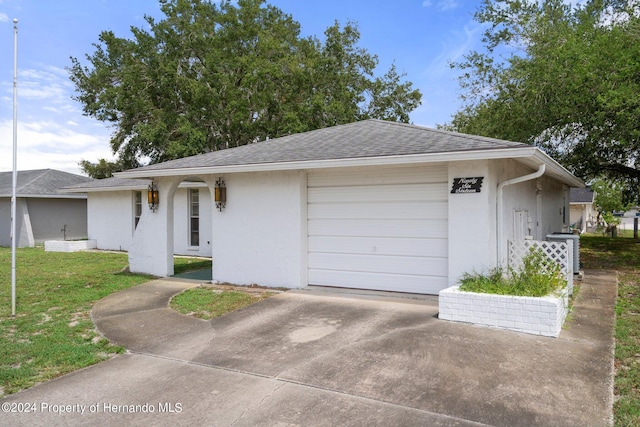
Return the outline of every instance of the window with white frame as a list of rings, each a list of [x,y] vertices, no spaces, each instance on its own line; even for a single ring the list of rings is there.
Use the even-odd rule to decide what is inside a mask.
[[[189,189],[189,246],[199,246],[199,189]]]
[[[134,229],[137,228],[142,212],[142,192],[138,191],[134,191]]]

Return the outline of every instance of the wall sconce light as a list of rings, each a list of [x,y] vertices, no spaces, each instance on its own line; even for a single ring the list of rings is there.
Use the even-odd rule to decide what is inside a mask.
[[[154,213],[157,209],[159,204],[159,193],[158,188],[156,184],[152,182],[148,187],[148,201],[149,207]]]
[[[216,180],[215,187],[215,197],[216,208],[221,212],[224,207],[225,207],[226,203],[226,187],[225,182],[221,177]]]

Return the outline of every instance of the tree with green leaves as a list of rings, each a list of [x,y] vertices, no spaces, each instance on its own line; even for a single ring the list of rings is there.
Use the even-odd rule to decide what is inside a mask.
[[[420,104],[421,94],[393,67],[383,76],[373,75],[378,62],[376,56],[357,46],[360,36],[357,26],[351,22],[341,27],[337,22],[326,30],[323,42],[315,37],[301,38],[299,24],[289,15],[261,0],[216,1],[208,0],[160,0],[164,19],[145,18],[149,29],[132,27],[132,39],[116,37],[111,31],[101,32],[93,54],[86,55],[86,63],[71,57],[70,77],[76,88],[76,99],[82,104],[84,114],[115,126],[110,143],[113,152],[127,164],[139,161],[158,162],[260,141],[289,134],[370,118],[408,122],[410,112]]]
[[[557,159],[573,172],[586,179],[602,176],[625,181],[628,189],[637,197],[637,187],[640,176],[640,165],[637,161],[640,154],[640,2],[636,0],[590,0],[573,7],[562,0],[484,0],[474,19],[486,25],[482,51],[473,51],[452,66],[463,71],[460,81],[464,94],[464,106],[445,127],[462,132],[530,143],[538,146]]]
[[[96,179],[102,179],[112,177],[115,172],[119,172],[125,170],[134,168],[140,165],[136,162],[130,162],[128,163],[122,159],[119,159],[113,162],[107,160],[101,157],[97,162],[94,163],[87,160],[82,160],[78,163],[84,173],[85,173],[90,177]]]
[[[594,203],[599,216],[609,225],[616,225],[620,222],[614,215],[615,212],[624,212],[629,208],[629,204],[624,202],[624,189],[622,183],[600,178],[599,178],[592,181],[590,185],[595,194]]]

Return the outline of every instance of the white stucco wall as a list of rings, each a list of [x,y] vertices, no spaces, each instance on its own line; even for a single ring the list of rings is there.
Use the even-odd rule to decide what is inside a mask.
[[[306,173],[298,171],[287,172],[243,173],[224,175],[227,191],[227,205],[220,213],[213,206],[212,235],[213,279],[238,284],[256,284],[268,286],[297,288],[306,285]]]
[[[449,194],[449,284],[454,285],[465,272],[484,272],[498,265],[497,222],[497,185],[504,181],[529,174],[536,171],[513,160],[490,160],[457,162],[449,164],[449,185],[456,177],[484,177],[481,193],[467,194]],[[544,240],[546,235],[566,229],[569,219],[569,207],[568,190],[559,182],[546,176],[537,179],[507,186],[503,190],[502,226],[503,232],[503,255],[506,257],[506,240],[528,235],[537,240]],[[563,223],[563,206],[566,210],[565,219]],[[502,258],[502,265],[506,265],[506,259]],[[517,222],[521,216],[522,223]],[[517,229],[520,224],[522,229]]]
[[[93,192],[88,194],[88,235],[90,239],[95,239],[99,249],[128,251],[131,245],[134,231],[134,191],[129,190],[125,191],[113,191]],[[174,202],[174,253],[180,255],[203,256],[207,257],[211,256],[211,199],[208,188],[204,184],[199,187],[200,193],[200,247],[192,247],[188,245],[188,200],[186,187],[176,190]],[[148,209],[146,189],[142,193],[142,214],[146,215]]]
[[[506,265],[506,240],[527,236],[531,236],[534,240],[545,240],[546,235],[555,232],[567,231],[569,222],[569,190],[561,183],[551,178],[547,174],[543,177],[504,187],[503,192],[503,234],[505,242],[503,246],[502,263]],[[497,178],[498,183],[535,172],[536,171],[513,160],[493,160],[493,170]],[[518,224],[517,216],[522,215],[522,223]]]
[[[449,195],[448,199],[449,219],[449,284],[454,285],[465,272],[481,272],[496,264],[496,196],[497,178],[490,168],[490,161],[486,160],[479,161],[468,161],[451,163],[448,168],[449,180]],[[484,177],[480,193],[462,194],[450,194],[451,188],[454,178]]]
[[[170,276],[174,274],[173,254],[174,240],[174,229],[173,225],[174,211],[174,197],[177,188],[183,177],[169,177],[155,179],[159,194],[159,204],[156,210],[152,211],[143,203],[142,215],[135,230],[128,253],[130,272],[143,273],[159,276]]]
[[[561,183],[546,176],[542,183],[542,195],[543,193],[542,204],[543,208],[542,213],[540,234],[541,240],[545,240],[546,235],[556,232],[569,232],[570,222],[570,197],[569,188]]]
[[[528,218],[525,233],[537,240],[544,240],[546,235],[555,232],[560,232],[568,226],[570,218],[568,191],[561,183],[545,175],[538,179],[508,186],[504,188],[504,205],[503,209],[504,221],[504,231],[506,239],[513,239],[518,233],[514,220],[515,212],[528,212]],[[532,173],[536,171],[510,160],[501,162],[502,167],[497,168],[500,183],[505,180]]]
[[[134,220],[133,213],[134,203],[132,191],[106,191],[88,193],[87,215],[88,217],[88,235],[89,239],[96,240],[98,249],[107,250],[117,250],[128,251],[130,247],[134,228]],[[143,203],[143,211],[146,207],[146,203]]]

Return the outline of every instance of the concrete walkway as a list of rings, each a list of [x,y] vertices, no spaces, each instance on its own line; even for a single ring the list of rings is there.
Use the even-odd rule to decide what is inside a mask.
[[[558,340],[437,320],[437,302],[432,299],[412,299],[313,291],[289,291],[209,322],[176,314],[166,306],[171,296],[198,283],[159,280],[111,295],[97,303],[92,314],[98,328],[108,338],[129,348],[129,353],[2,399],[1,404],[34,404],[32,413],[4,413],[0,415],[2,425],[294,425],[549,426],[603,426],[611,423],[615,303],[617,288],[615,272],[587,271],[572,315]]]

